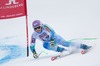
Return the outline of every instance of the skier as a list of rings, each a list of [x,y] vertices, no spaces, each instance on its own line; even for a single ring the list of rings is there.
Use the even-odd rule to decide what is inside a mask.
[[[34,20],[32,24],[34,31],[34,32],[31,37],[31,41],[30,48],[33,54],[33,56],[36,60],[38,57],[38,55],[35,49],[36,39],[40,39],[43,43],[43,47],[48,50],[52,50],[56,52],[60,52],[61,53],[67,49],[63,48],[66,47],[75,46],[77,48],[86,50],[90,48],[90,46],[85,45],[87,44],[81,44],[80,42],[80,44],[72,42],[67,41],[60,36],[61,35],[56,34],[54,30],[46,24],[44,24],[39,20],[35,20],[35,22]],[[61,45],[65,47],[58,46]]]

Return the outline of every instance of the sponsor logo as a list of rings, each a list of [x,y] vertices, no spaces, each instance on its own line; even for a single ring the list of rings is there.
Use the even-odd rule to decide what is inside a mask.
[[[26,14],[25,11],[25,0],[2,0],[2,2],[0,2],[0,19],[7,18],[12,18],[16,17],[23,16]]]
[[[17,4],[19,3],[15,1],[17,0],[9,0],[9,2],[4,5],[6,5]]]
[[[9,2],[4,4],[5,5],[0,6],[0,9],[9,9],[16,8],[24,6],[24,4],[22,3],[16,2],[16,0],[9,0]]]

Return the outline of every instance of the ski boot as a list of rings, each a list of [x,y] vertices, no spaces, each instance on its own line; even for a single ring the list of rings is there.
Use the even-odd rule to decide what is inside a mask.
[[[81,52],[81,54],[84,54],[88,52],[92,47],[93,46],[88,46],[84,44],[81,44],[80,48],[82,49]]]

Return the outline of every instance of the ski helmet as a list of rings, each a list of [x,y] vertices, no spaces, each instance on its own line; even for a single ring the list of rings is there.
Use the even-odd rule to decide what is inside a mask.
[[[35,20],[35,22],[34,20],[32,24],[33,28],[35,28],[39,26],[43,27],[42,26],[42,22],[41,24],[40,20]]]

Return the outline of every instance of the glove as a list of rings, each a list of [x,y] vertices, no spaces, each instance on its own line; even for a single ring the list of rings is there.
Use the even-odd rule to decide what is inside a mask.
[[[50,47],[54,47],[55,46],[54,39],[51,39],[50,46]]]
[[[33,57],[36,59],[39,57],[37,53],[36,52],[35,50],[33,53]]]

